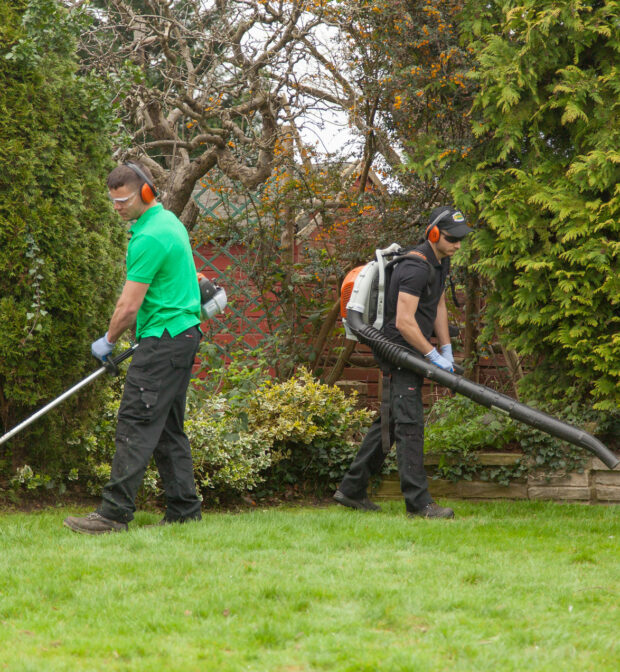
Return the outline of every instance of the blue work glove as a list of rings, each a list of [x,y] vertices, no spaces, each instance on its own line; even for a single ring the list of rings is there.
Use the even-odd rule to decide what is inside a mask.
[[[114,343],[110,343],[107,338],[107,331],[106,334],[91,344],[91,352],[94,356],[102,361],[106,361],[108,355],[113,351],[116,344]]]
[[[453,366],[451,362],[440,354],[434,347],[431,351],[424,355],[425,358],[432,363],[440,368],[453,373]]]
[[[451,344],[448,344],[440,346],[439,351],[441,355],[453,365],[454,363],[454,358]]]

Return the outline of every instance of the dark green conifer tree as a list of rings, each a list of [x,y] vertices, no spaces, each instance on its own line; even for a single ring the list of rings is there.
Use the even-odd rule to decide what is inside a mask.
[[[103,333],[122,280],[125,231],[108,202],[104,180],[112,165],[110,137],[114,119],[103,84],[79,72],[75,56],[77,21],[55,0],[0,2],[0,325],[0,430],[2,434],[97,366],[90,354],[90,342]],[[0,487],[15,469],[29,463],[33,470],[51,474],[75,466],[67,441],[82,416],[99,402],[97,384],[3,445],[0,454]]]
[[[511,0],[503,3],[467,3],[461,27],[478,60],[473,76],[479,87],[472,114],[476,142],[467,168],[453,170],[454,191],[460,206],[480,215],[480,231],[474,241],[479,254],[478,270],[492,282],[487,304],[486,323],[510,347],[529,358],[532,372],[526,379],[526,395],[558,400],[594,402],[599,410],[616,410],[620,399],[620,277],[618,273],[620,226],[620,87],[618,26],[620,5],[610,1]]]

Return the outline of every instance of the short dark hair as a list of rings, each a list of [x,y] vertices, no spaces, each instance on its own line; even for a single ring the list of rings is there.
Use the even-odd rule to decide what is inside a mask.
[[[113,169],[109,174],[107,180],[107,185],[108,189],[117,189],[123,186],[140,188],[143,183],[142,179],[132,168],[125,164],[122,164]],[[149,169],[141,163],[134,161],[135,165],[139,167],[142,172],[153,182],[153,178]]]

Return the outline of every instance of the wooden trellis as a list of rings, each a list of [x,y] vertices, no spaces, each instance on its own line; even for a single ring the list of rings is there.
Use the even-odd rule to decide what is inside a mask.
[[[226,288],[228,305],[224,315],[220,315],[203,325],[203,330],[210,342],[214,343],[226,358],[231,352],[241,350],[249,353],[260,344],[264,344],[282,328],[277,301],[267,293],[261,292],[250,279],[248,272],[257,262],[255,250],[237,241],[212,239],[207,243],[198,241],[193,246],[197,269]],[[204,187],[194,195],[194,199],[204,216],[215,219],[221,218],[243,220],[246,224],[255,225],[259,217],[254,214],[260,193],[252,194],[241,191],[232,198],[227,190],[217,191],[208,187]]]

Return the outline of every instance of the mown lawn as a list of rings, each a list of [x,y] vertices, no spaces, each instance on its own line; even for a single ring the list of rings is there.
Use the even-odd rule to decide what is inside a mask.
[[[143,527],[159,519],[154,513],[140,513],[128,533],[94,537],[78,535],[61,526],[62,519],[76,509],[51,509],[38,513],[0,513],[0,670],[41,672],[114,670],[125,671],[361,671],[528,670],[617,672],[620,667],[620,509],[614,507],[525,502],[480,503],[455,502],[455,521],[407,520],[401,503],[384,504],[381,514],[362,514],[334,506],[323,508],[275,508],[236,514],[206,512],[202,523],[167,527]]]

